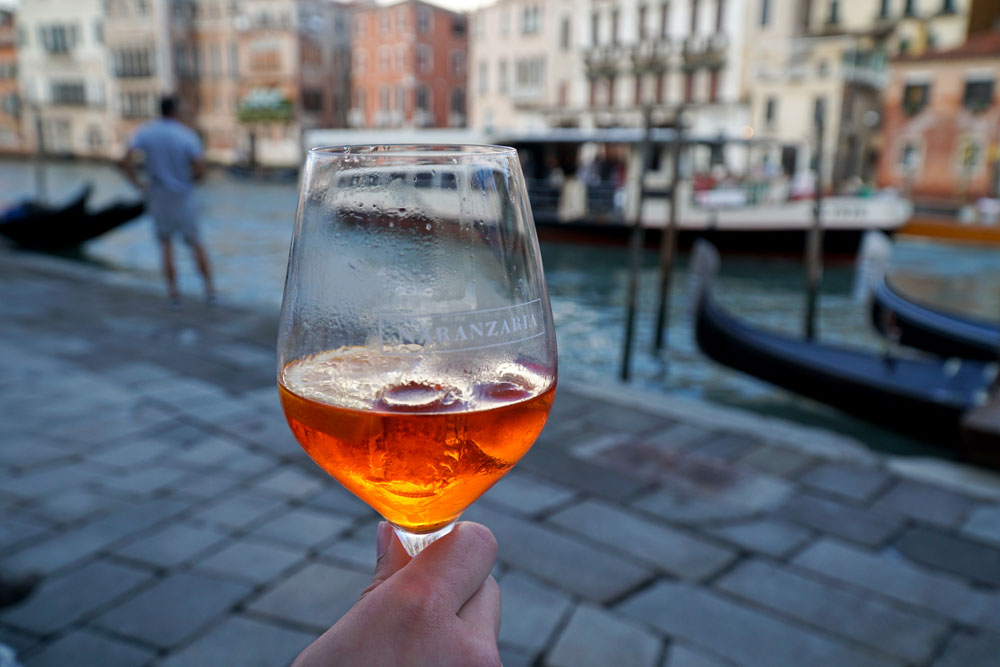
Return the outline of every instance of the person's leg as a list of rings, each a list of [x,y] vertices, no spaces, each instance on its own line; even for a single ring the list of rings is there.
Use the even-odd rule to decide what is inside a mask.
[[[169,237],[158,237],[161,250],[161,267],[168,294],[168,298],[175,303],[179,302],[180,298],[180,293],[177,286],[172,244]]]
[[[203,280],[206,299],[211,303],[215,298],[215,293],[210,264],[207,253],[203,245],[196,240],[188,244],[191,249],[197,265],[198,270]]]

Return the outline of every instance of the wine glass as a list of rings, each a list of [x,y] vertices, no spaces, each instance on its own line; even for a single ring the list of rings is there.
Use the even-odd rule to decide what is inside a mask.
[[[283,410],[296,439],[317,464],[391,523],[411,556],[450,531],[463,511],[507,472],[535,442],[547,419],[554,397],[558,367],[555,334],[533,220],[516,150],[497,146],[386,145],[327,147],[309,150],[303,174],[283,296],[278,345],[278,382]]]

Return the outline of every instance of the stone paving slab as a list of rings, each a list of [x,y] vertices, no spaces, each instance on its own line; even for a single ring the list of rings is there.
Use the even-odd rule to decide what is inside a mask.
[[[993,576],[1000,547],[1000,476],[947,462],[876,455],[846,437],[716,406],[637,391],[615,383],[578,385],[563,377],[547,429],[519,467],[465,514],[490,526],[500,541],[497,577],[505,600],[500,646],[506,667],[604,664],[685,667],[913,664],[922,667],[993,667],[1000,647],[1000,586]],[[274,386],[274,314],[227,308],[167,311],[158,298],[127,288],[88,267],[6,253],[0,249],[0,352],[6,364],[0,383],[0,423],[18,425],[0,434],[0,571],[36,569],[46,576],[32,599],[0,614],[0,642],[15,647],[25,665],[137,665],[282,664],[346,610],[368,584],[374,562],[376,514],[317,468],[294,442],[281,413]]]
[[[189,638],[231,609],[250,592],[251,588],[235,582],[222,580],[195,573],[182,572],[168,576],[96,619],[93,623],[105,630],[162,648],[171,648]]]
[[[40,652],[33,653],[25,667],[65,667],[71,665],[91,665],[103,667],[131,667],[148,664],[156,655],[155,651],[124,642],[89,630],[79,630],[65,635],[48,645]]]
[[[238,665],[242,667],[272,667],[289,664],[315,637],[310,633],[277,626],[242,616],[232,616],[162,662],[160,667],[185,667],[197,665]]]
[[[779,667],[823,666],[882,667],[901,663],[853,647],[801,626],[760,611],[752,606],[735,603],[713,592],[687,584],[661,582],[625,601],[618,609],[622,614],[638,622],[647,624],[674,638],[684,640],[739,664]]]
[[[502,577],[499,582],[502,594],[502,622],[498,640],[502,645],[515,648],[527,655],[537,655],[549,644],[555,632],[573,606],[571,597],[516,571]]]
[[[602,667],[613,664],[622,667],[656,667],[662,654],[662,640],[643,626],[625,620],[606,610],[588,605],[578,605],[574,611],[567,626],[547,658],[546,664],[552,667]]]
[[[637,515],[597,501],[586,501],[561,511],[549,519],[553,523],[588,540],[597,542],[611,549],[624,552],[636,561],[684,580],[697,580],[705,578],[727,566],[737,555],[731,550]]]
[[[779,614],[867,646],[874,652],[884,652],[912,663],[923,663],[930,659],[949,629],[945,622],[898,609],[889,603],[854,591],[847,591],[825,582],[805,576],[796,571],[761,560],[752,560],[731,571],[716,584],[718,588],[747,602],[762,605]]]

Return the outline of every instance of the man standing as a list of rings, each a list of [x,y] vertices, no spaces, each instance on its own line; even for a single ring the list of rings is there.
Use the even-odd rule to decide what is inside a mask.
[[[161,118],[145,124],[134,135],[121,165],[126,176],[136,187],[145,192],[147,209],[154,221],[155,233],[160,245],[162,270],[171,303],[176,306],[180,301],[173,256],[172,238],[179,235],[192,251],[203,280],[206,299],[210,306],[214,303],[215,295],[207,253],[199,238],[194,183],[203,177],[205,170],[201,142],[196,133],[178,120],[177,100],[170,95],[161,100]],[[137,168],[137,155],[140,151],[144,156],[148,184],[139,180]]]

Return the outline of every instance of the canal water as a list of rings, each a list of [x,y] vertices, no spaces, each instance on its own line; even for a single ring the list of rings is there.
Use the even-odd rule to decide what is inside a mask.
[[[699,353],[694,342],[686,276],[686,256],[681,255],[674,283],[667,351],[655,356],[651,351],[657,284],[656,252],[647,251],[644,260],[632,372],[634,385],[646,391],[702,399],[773,415],[851,435],[884,452],[948,455],[947,451],[908,439],[718,365]],[[287,252],[297,195],[295,185],[244,181],[214,172],[200,190],[203,214],[202,229],[214,262],[221,300],[275,310],[280,303]],[[561,377],[597,383],[617,379],[621,361],[628,256],[625,247],[543,243],[542,250],[556,324]],[[890,274],[903,291],[930,303],[995,319],[1000,317],[1000,250],[902,239],[894,247]],[[804,266],[797,257],[724,256],[715,294],[735,314],[757,325],[798,335],[802,328]],[[884,344],[870,329],[863,307],[851,298],[855,266],[847,259],[825,266],[818,327],[821,340],[883,351]],[[158,256],[148,219],[144,217],[85,246],[85,259],[158,287]],[[106,165],[55,163],[46,168],[46,183],[52,200],[68,198],[74,189],[92,182],[94,205],[136,193],[116,170]],[[34,175],[30,162],[0,161],[0,207],[34,191]],[[201,290],[193,267],[182,252],[180,268],[182,290],[194,296]]]

